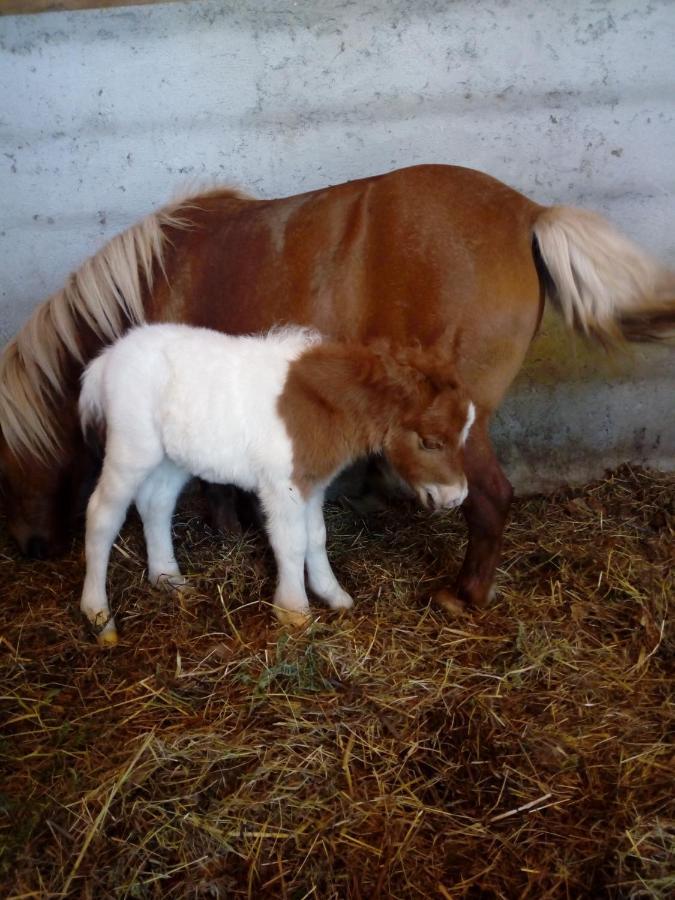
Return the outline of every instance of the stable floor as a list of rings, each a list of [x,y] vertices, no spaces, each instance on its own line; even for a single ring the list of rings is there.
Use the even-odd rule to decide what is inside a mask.
[[[667,608],[675,593],[675,477],[624,468],[585,488],[516,502],[506,536],[497,599],[489,608],[454,617],[428,603],[431,589],[456,570],[463,552],[464,529],[460,514],[432,515],[400,505],[364,520],[338,507],[328,508],[329,550],[338,578],[356,599],[354,611],[338,616],[316,604],[317,620],[300,634],[283,631],[272,618],[273,563],[260,533],[225,540],[205,527],[187,500],[175,520],[176,555],[198,591],[188,602],[150,590],[144,582],[144,549],[138,521],[132,514],[113,552],[108,585],[122,640],[114,650],[99,650],[77,612],[83,572],[81,539],[64,560],[32,564],[19,558],[0,521],[0,770],[0,895],[11,896],[275,898],[666,897],[675,893],[673,801],[673,635]]]

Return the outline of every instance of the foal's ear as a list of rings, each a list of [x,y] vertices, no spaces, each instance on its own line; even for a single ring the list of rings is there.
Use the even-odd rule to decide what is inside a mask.
[[[452,326],[448,325],[435,337],[433,341],[425,345],[425,349],[431,353],[436,352],[440,358],[451,360],[457,365],[462,357],[465,346],[465,334],[464,329],[459,326]]]
[[[392,392],[400,399],[407,399],[412,400],[417,394],[426,376],[417,363],[417,354],[422,352],[419,345],[403,347],[391,344],[389,340],[380,338],[368,342],[367,349],[370,362],[369,381],[388,394]]]
[[[409,355],[409,364],[415,367],[437,392],[448,388],[453,389],[459,387],[459,378],[454,357],[446,347],[435,345],[433,347],[411,351]]]
[[[451,333],[449,326],[431,345],[420,351],[418,366],[437,390],[459,387],[461,382],[458,372],[458,364],[461,357],[461,351],[463,344],[463,332],[461,328],[457,328]]]
[[[373,338],[369,338],[363,342],[363,346],[369,351],[378,356],[382,356],[387,354],[391,354],[392,350],[391,339],[384,337],[377,337]]]

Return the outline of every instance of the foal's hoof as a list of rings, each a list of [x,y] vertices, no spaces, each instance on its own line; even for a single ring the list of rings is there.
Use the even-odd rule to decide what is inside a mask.
[[[114,619],[110,616],[100,611],[94,618],[89,620],[91,626],[95,633],[98,645],[103,648],[109,648],[115,646],[118,642],[118,635]]]
[[[331,609],[337,611],[344,611],[352,608],[354,604],[353,598],[345,591],[341,589],[340,593],[334,596],[330,600],[326,601]]]
[[[465,602],[450,591],[446,589],[441,589],[432,593],[432,602],[446,612],[454,616],[466,616],[469,612],[468,606]]]
[[[161,574],[151,579],[152,585],[163,592],[179,594],[187,597],[192,589],[185,577],[180,574]]]
[[[97,642],[101,648],[110,648],[117,645],[118,641],[118,634],[115,628],[111,630],[97,635]]]
[[[280,624],[287,627],[300,628],[306,626],[311,620],[311,615],[307,612],[287,609],[276,605],[274,609],[275,614]]]
[[[200,598],[204,598],[204,594],[191,584],[186,581],[184,584],[172,586],[169,590],[178,597],[181,602],[194,603]]]

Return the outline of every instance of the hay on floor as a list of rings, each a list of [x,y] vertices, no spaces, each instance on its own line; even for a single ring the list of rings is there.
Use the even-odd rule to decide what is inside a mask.
[[[302,633],[287,633],[274,624],[268,604],[273,586],[273,564],[260,534],[223,541],[184,509],[175,522],[178,558],[202,594],[189,603],[149,590],[143,582],[144,550],[139,525],[132,516],[113,552],[109,583],[122,641],[112,652],[99,651],[77,613],[83,572],[81,540],[63,561],[31,564],[19,558],[3,527],[0,533],[0,627],[2,677],[0,771],[0,895],[19,897],[375,898],[666,897],[675,893],[673,797],[672,694],[673,635],[667,617],[674,586],[675,477],[625,468],[582,490],[516,502],[507,532],[496,600],[489,608],[453,618],[428,603],[429,591],[459,566],[465,532],[459,515],[432,516],[400,506],[362,522],[336,507],[328,509],[329,549],[339,579],[357,600],[354,611],[340,616],[315,605],[318,620]]]

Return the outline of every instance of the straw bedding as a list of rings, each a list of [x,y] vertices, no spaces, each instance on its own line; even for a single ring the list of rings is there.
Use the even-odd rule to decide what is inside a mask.
[[[488,609],[452,616],[428,603],[429,593],[461,560],[465,530],[458,514],[434,516],[400,505],[361,521],[350,510],[328,508],[329,549],[339,579],[356,598],[355,610],[340,616],[315,605],[318,620],[301,633],[285,633],[272,620],[273,563],[260,534],[222,540],[194,516],[195,497],[183,503],[175,522],[178,558],[198,592],[182,601],[148,589],[143,581],[144,551],[139,525],[133,513],[115,547],[110,568],[110,594],[122,641],[112,652],[99,651],[79,617],[78,604],[83,572],[81,539],[66,559],[34,565],[20,559],[0,527],[0,628],[2,679],[0,765],[0,895],[15,897],[375,898],[664,897],[675,894],[672,714],[673,637],[667,607],[674,593],[675,477],[624,468],[585,488],[516,502],[507,531],[497,599]]]

